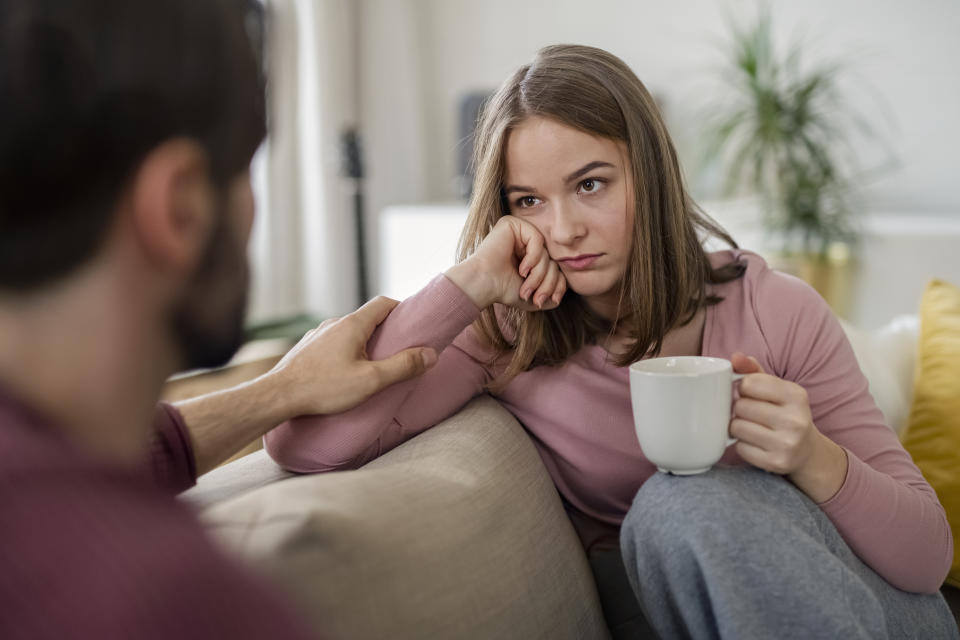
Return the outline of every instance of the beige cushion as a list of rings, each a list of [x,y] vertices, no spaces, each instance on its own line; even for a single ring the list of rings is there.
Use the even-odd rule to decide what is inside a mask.
[[[478,398],[458,414],[362,468],[282,480],[212,506],[201,514],[211,532],[234,550],[257,563],[287,589],[316,626],[336,638],[590,639],[608,637],[588,564],[552,484],[532,443],[514,418],[491,398]]]
[[[297,475],[282,468],[268,456],[265,450],[261,449],[216,468],[200,477],[194,487],[180,494],[180,498],[190,503],[196,508],[201,509],[243,494],[259,487],[266,486],[283,479],[295,477]]]

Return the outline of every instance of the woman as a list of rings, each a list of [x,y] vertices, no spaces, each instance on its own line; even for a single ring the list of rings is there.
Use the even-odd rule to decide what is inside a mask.
[[[698,210],[685,190],[675,152],[656,106],[642,84],[621,60],[599,49],[554,45],[510,77],[486,107],[477,136],[475,187],[458,263],[396,308],[368,346],[372,358],[415,345],[433,346],[440,361],[420,379],[391,388],[355,410],[333,417],[306,416],[282,425],[266,437],[267,450],[280,464],[302,473],[360,465],[457,411],[473,396],[489,390],[527,427],[589,548],[604,544],[617,526],[629,579],[651,623],[663,637],[870,637],[955,635],[952,617],[937,591],[951,562],[950,530],[935,495],[883,420],[839,324],[816,293],[802,282],[770,270],[758,256],[738,249],[727,234]],[[705,355],[732,359],[735,369],[745,374],[729,432],[739,440],[712,471],[690,479],[657,474],[636,443],[631,411],[626,364],[654,355]],[[708,254],[701,244],[708,235],[726,241],[733,249]]]

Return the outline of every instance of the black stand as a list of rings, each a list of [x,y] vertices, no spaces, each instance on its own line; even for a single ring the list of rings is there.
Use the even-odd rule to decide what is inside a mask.
[[[365,303],[369,298],[365,236],[363,178],[362,151],[358,132],[354,129],[348,129],[342,135],[343,172],[346,177],[351,179],[354,188],[353,197],[353,212],[355,225],[358,289],[359,304]]]

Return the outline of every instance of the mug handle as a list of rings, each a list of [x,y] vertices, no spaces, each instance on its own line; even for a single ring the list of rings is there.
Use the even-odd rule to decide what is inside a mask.
[[[732,373],[732,385],[735,385],[739,382],[744,378],[746,374]],[[738,442],[738,438],[733,438],[728,436],[726,443],[726,447],[727,447]]]

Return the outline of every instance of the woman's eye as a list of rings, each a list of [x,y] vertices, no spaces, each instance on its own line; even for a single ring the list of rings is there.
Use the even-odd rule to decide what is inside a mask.
[[[527,208],[535,206],[538,202],[537,198],[533,196],[525,196],[518,199],[517,203],[520,208]]]
[[[579,192],[583,193],[595,193],[602,189],[602,181],[595,179],[590,178],[583,180],[580,184]]]

